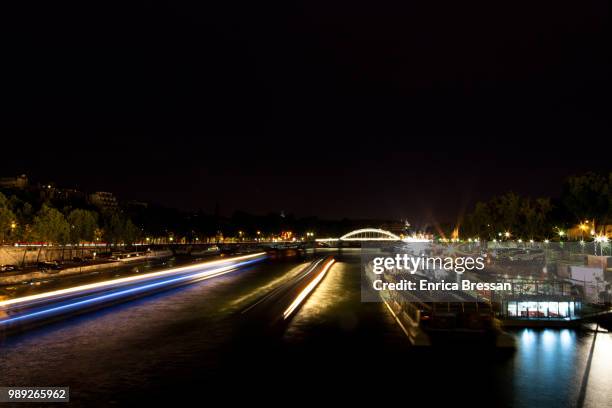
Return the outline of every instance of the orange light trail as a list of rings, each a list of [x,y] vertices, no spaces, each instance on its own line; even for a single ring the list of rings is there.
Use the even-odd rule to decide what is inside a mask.
[[[284,319],[288,318],[314,289],[320,282],[331,267],[335,260],[332,258],[321,270],[317,276],[304,288],[285,311],[284,311],[283,315]]]

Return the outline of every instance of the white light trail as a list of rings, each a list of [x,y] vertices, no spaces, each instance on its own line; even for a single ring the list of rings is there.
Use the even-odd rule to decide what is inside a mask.
[[[320,273],[305,287],[284,312],[283,315],[284,319],[287,319],[297,308],[312,291],[320,282],[335,261],[333,257],[322,269]]]
[[[252,254],[243,256],[212,261],[156,272],[122,278],[115,279],[53,291],[2,301],[0,301],[0,308],[28,302],[35,300],[40,300],[96,289],[100,289],[119,284],[137,282],[154,278],[166,276],[197,269],[204,267],[210,267],[231,262],[238,262],[263,256],[264,252]],[[215,270],[202,273],[215,273]]]

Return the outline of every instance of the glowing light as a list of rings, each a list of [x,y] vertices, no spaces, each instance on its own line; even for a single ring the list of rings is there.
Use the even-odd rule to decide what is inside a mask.
[[[361,229],[355,230],[340,237],[340,240],[364,240],[361,238],[353,238],[354,235],[365,233],[377,233],[386,236],[385,238],[368,238],[368,240],[396,240],[398,241],[402,239],[393,233],[380,229],[370,228]]]
[[[423,238],[414,237],[410,237],[410,236],[403,239],[402,240],[402,241],[407,242],[430,242],[431,240]]]
[[[124,288],[117,291],[105,292],[100,294],[96,291],[88,294],[84,293],[85,296],[74,299],[71,303],[52,305],[44,309],[35,309],[31,312],[15,316],[4,320],[0,320],[0,327],[12,324],[12,323],[54,315],[83,307],[87,307],[98,303],[102,303],[109,300],[141,293],[171,285],[194,282],[208,279],[231,272],[242,266],[259,261],[251,256],[233,258],[235,259],[243,258],[243,262],[232,263],[219,267],[185,275],[174,276],[170,276],[166,279],[161,281],[145,282],[140,286]],[[214,263],[204,263],[209,265]]]
[[[181,282],[180,281],[209,279],[235,270],[240,264],[233,264],[226,266],[201,272],[197,274],[178,277],[137,287],[98,296],[84,300],[78,300],[75,302],[64,305],[49,308],[0,321],[1,326],[16,322],[72,309],[128,295],[149,290],[154,288]]]
[[[411,338],[411,336],[408,330],[404,325],[396,314],[393,310],[389,305],[386,300],[382,299],[385,305],[396,321],[404,333],[407,337]]]
[[[283,315],[284,319],[287,319],[297,308],[312,291],[318,285],[335,261],[333,257],[321,270],[317,276],[305,287],[284,312]]]
[[[205,262],[193,265],[140,275],[121,278],[63,289],[49,292],[17,298],[4,301],[0,301],[0,307],[4,307],[32,301],[46,299],[94,289],[106,288],[114,285],[141,281],[159,277],[167,276],[192,270],[196,270],[200,268],[218,265],[230,262],[239,262],[244,260],[251,259],[265,255],[264,251],[259,253],[214,261]]]

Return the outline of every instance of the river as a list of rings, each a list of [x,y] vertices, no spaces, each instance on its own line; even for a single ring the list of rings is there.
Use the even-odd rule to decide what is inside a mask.
[[[84,406],[192,402],[214,405],[213,398],[220,398],[225,403],[321,403],[325,402],[360,403],[370,400],[386,404],[416,405],[417,401],[466,403],[472,406],[544,407],[593,407],[612,406],[612,334],[603,331],[547,330],[522,329],[511,332],[518,340],[518,351],[508,355],[463,344],[443,349],[418,349],[411,346],[381,303],[360,303],[360,278],[358,257],[343,255],[338,261],[293,319],[278,336],[267,338],[253,336],[241,326],[242,310],[305,266],[310,256],[267,261],[212,279],[115,306],[4,338],[0,346],[0,385],[39,386],[70,386],[71,405]]]

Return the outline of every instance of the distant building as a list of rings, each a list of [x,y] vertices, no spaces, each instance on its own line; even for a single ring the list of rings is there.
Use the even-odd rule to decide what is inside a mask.
[[[108,192],[96,192],[89,195],[89,200],[91,204],[97,207],[101,210],[105,212],[113,212],[119,210],[119,204],[117,199],[112,193]]]
[[[16,177],[4,177],[0,178],[0,188],[15,189],[24,189],[29,185],[28,177],[24,174]]]
[[[76,189],[55,189],[55,198],[62,200],[66,202],[75,203],[85,203],[86,201],[87,195],[81,191]]]
[[[129,209],[144,209],[148,208],[149,204],[148,203],[134,200],[131,200],[124,203]]]

